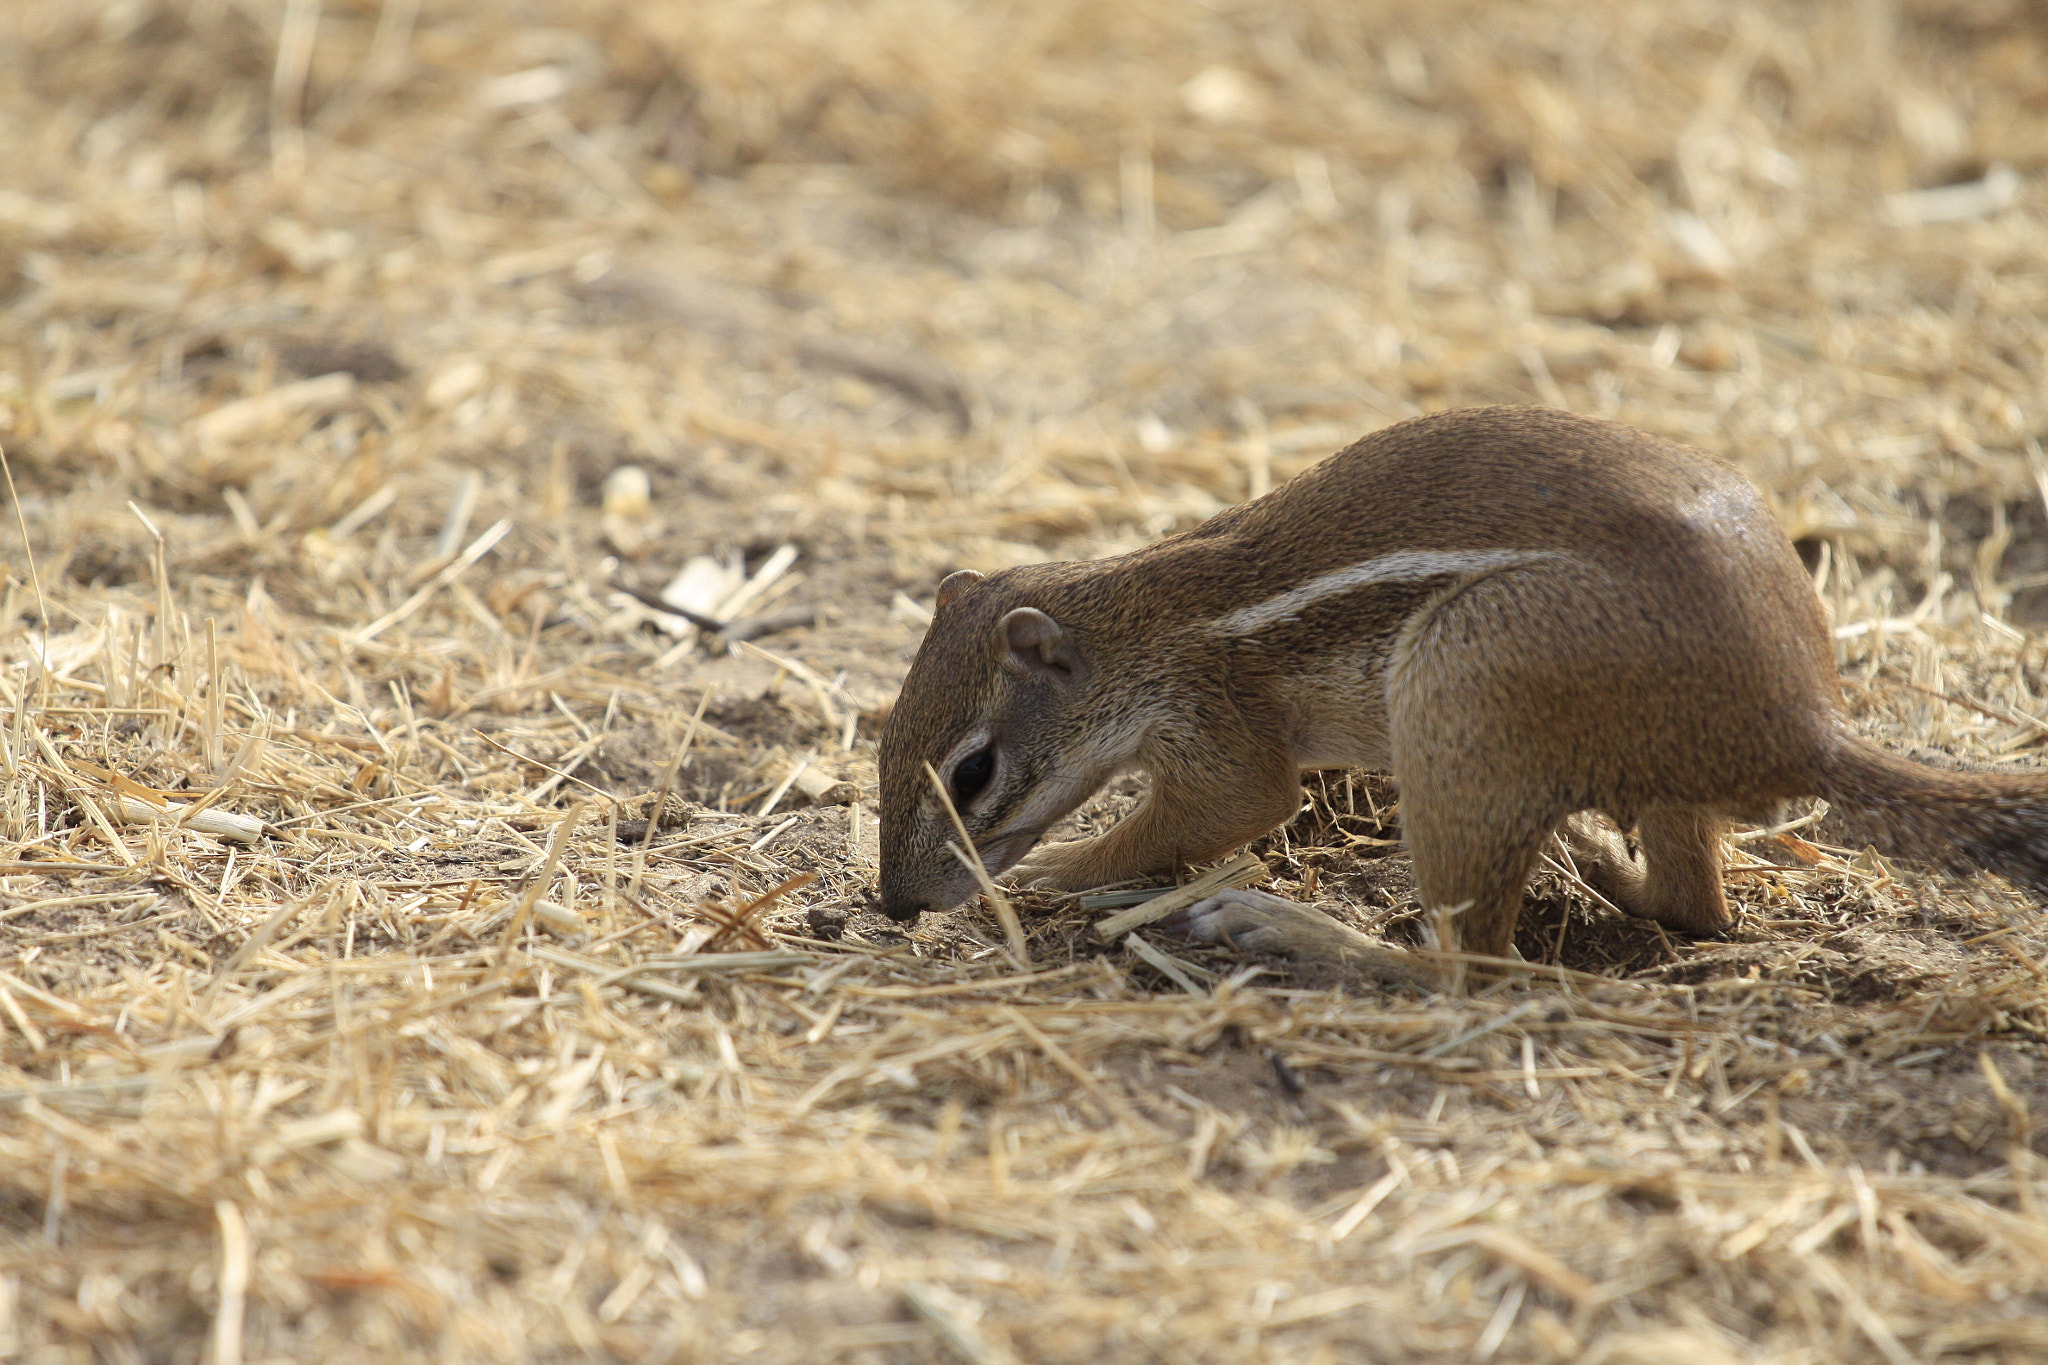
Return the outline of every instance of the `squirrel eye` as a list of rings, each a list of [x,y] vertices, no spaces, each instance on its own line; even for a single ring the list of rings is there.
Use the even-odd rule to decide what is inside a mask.
[[[951,792],[956,806],[965,806],[986,787],[994,772],[995,760],[992,748],[984,748],[962,759],[954,768],[951,779]]]

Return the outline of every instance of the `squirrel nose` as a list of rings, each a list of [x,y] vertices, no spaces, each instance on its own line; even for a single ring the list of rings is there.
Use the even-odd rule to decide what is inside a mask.
[[[924,910],[928,908],[928,904],[923,898],[915,897],[883,895],[878,908],[885,916],[899,923],[908,923],[916,920]]]

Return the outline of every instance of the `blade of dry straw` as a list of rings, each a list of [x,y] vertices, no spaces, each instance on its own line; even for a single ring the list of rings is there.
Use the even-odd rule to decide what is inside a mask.
[[[1263,876],[1267,870],[1262,861],[1253,854],[1246,853],[1184,885],[1167,891],[1127,910],[1098,922],[1094,929],[1099,941],[1110,942],[1133,929],[1146,925],[1196,903],[1221,890],[1245,886]]]
[[[437,591],[451,583],[485,554],[514,528],[510,519],[501,519],[473,541],[457,559],[444,568],[403,603],[348,637],[346,643],[353,647],[367,643],[391,626],[403,621],[420,609]]]
[[[649,810],[646,828],[634,851],[633,869],[626,894],[629,899],[637,898],[642,892],[649,852],[655,836],[664,822],[667,800],[693,745],[709,703],[717,688],[714,682],[705,687],[676,752],[666,766],[653,803]]]
[[[455,555],[468,529],[483,483],[480,473],[473,469],[465,474],[451,503],[437,538],[433,553],[434,558],[441,559]]]
[[[220,1230],[221,1260],[218,1285],[219,1300],[210,1341],[208,1365],[240,1365],[242,1358],[243,1319],[250,1272],[250,1242],[246,1222],[236,1204],[226,1198],[215,1201]]]
[[[843,719],[839,707],[832,698],[834,684],[802,663],[761,647],[751,641],[733,641],[741,651],[752,654],[795,677],[807,687],[828,728],[834,731],[841,730]]]
[[[788,791],[815,760],[817,755],[815,749],[807,752],[801,760],[791,767],[779,784],[774,787],[755,812],[756,818],[763,818],[771,814]]]
[[[5,971],[0,971],[0,987],[5,987],[45,1008],[75,1020],[85,1018],[85,1011],[72,1002],[52,994]]]
[[[1007,1365],[1013,1359],[1008,1353],[1000,1350],[962,1317],[944,1304],[929,1286],[911,1280],[898,1286],[902,1297],[917,1315],[925,1320],[960,1359],[971,1365]]]
[[[32,732],[35,741],[59,784],[93,823],[123,863],[133,866],[137,860],[121,840],[108,819],[38,726]]]
[[[531,916],[535,905],[551,882],[570,833],[588,808],[589,802],[579,802],[569,810],[551,834],[541,867],[522,896],[502,935],[497,966],[501,970],[505,967],[518,936]]]
[[[934,767],[928,761],[924,767],[960,838],[960,845],[948,845],[956,857],[973,873],[990,902],[1003,929],[1011,957],[1019,970],[1028,970],[1031,964],[1024,935],[1013,905],[996,885],[983,863],[945,786]]]
[[[269,944],[289,921],[312,903],[308,901],[287,901],[262,922],[214,975],[202,998],[202,1004],[209,1007],[225,983],[251,958]]]
[[[1005,1006],[998,1012],[1007,1017],[1021,1034],[1040,1049],[1056,1065],[1072,1077],[1101,1104],[1111,1118],[1141,1128],[1148,1126],[1128,1103],[1110,1090],[1097,1078],[1014,1007]]]
[[[576,776],[569,770],[551,765],[502,743],[482,731],[472,727],[472,734],[487,744],[523,762],[542,769],[552,775],[552,779],[526,798],[536,803],[560,782],[572,782],[584,788],[600,798],[615,803],[615,799],[601,789]],[[604,737],[600,735],[581,743],[564,758],[572,768],[597,747]]]
[[[157,607],[153,628],[156,644],[153,668],[164,669],[170,664],[170,597],[166,556],[166,543],[163,532],[131,498],[126,502],[129,510],[153,538],[152,568],[157,598]]]
[[[4,446],[0,444],[0,472],[4,472],[9,496],[13,504],[22,538],[32,586],[35,594],[46,647],[51,626],[25,518]]]
[[[665,768],[638,850],[630,894],[637,895],[641,885],[646,853],[663,821],[667,799],[693,744],[710,700],[716,690],[715,682],[705,688],[676,753]]]
[[[294,180],[304,171],[306,156],[303,120],[305,91],[315,46],[320,14],[319,0],[287,0],[279,26],[269,94],[270,149],[273,173],[285,180]]]
[[[1192,996],[1205,997],[1209,994],[1197,981],[1193,973],[1199,972],[1213,980],[1217,979],[1214,974],[1177,959],[1157,948],[1134,932],[1124,936],[1124,946],[1179,985]]]
[[[169,802],[161,808],[125,795],[114,799],[124,821],[138,823],[169,819],[178,826],[243,844],[255,844],[262,835],[262,822],[256,818],[232,812],[210,809],[226,791],[226,787],[217,787],[210,790],[200,801],[192,803]]]
[[[683,975],[695,975],[761,971],[810,965],[816,960],[815,955],[793,950],[767,950],[735,953],[702,953],[686,955],[665,955],[647,958],[608,973],[599,980],[598,985],[622,983],[641,973],[655,971],[672,972]]]
[[[0,872],[9,875],[28,873],[53,875],[70,873],[119,872],[127,870],[118,865],[106,863],[54,860],[0,860]]]
[[[4,986],[0,986],[0,1009],[14,1025],[28,1043],[32,1052],[40,1054],[45,1050],[46,1042],[44,1035],[27,1018]]]
[[[203,720],[202,755],[206,770],[218,775],[222,764],[221,745],[221,732],[224,720],[224,701],[221,691],[221,677],[215,617],[209,616],[205,620],[207,659],[207,696]]]

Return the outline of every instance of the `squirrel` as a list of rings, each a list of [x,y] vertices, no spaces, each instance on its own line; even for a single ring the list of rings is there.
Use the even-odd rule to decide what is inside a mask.
[[[1354,766],[1391,772],[1420,902],[1455,929],[1455,948],[1491,959],[1509,956],[1525,885],[1549,835],[1564,835],[1583,876],[1624,911],[1690,935],[1728,929],[1720,840],[1728,821],[1797,797],[1824,797],[1853,834],[1898,855],[1958,871],[1986,869],[2048,894],[2048,776],[1943,771],[1890,754],[1854,735],[1835,703],[1839,685],[1823,608],[1797,552],[1756,489],[1732,464],[1665,438],[1549,408],[1501,406],[1424,415],[1377,431],[1262,497],[1150,546],[1108,559],[951,573],[880,739],[880,909],[901,922],[974,896],[982,880],[957,852],[954,810],[986,873],[1055,889],[1082,890],[1210,860],[1285,823],[1299,809],[1301,771]],[[1222,892],[1179,916],[1190,936],[1298,958],[1336,960],[1391,981],[1433,982],[1433,969],[1310,908],[1260,892]],[[1143,803],[1100,837],[1034,848],[1046,831],[1122,771],[1150,776]]]

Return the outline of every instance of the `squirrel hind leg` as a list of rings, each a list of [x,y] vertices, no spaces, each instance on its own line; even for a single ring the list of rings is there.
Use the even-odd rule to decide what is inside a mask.
[[[1434,912],[1451,931],[1442,947],[1502,959],[1513,956],[1514,932],[1527,882],[1556,817],[1533,806],[1516,814],[1513,803],[1493,803],[1490,809],[1457,797],[1456,789],[1438,790],[1435,783],[1408,782],[1402,785],[1401,807],[1404,837],[1412,856],[1418,898],[1426,912]]]
[[[1637,851],[1633,853],[1618,829],[1587,811],[1566,818],[1558,831],[1588,883],[1625,912],[1689,935],[1713,935],[1729,929],[1734,919],[1722,886],[1724,819],[1706,808],[1684,805],[1653,805],[1640,812],[1636,829]]]

